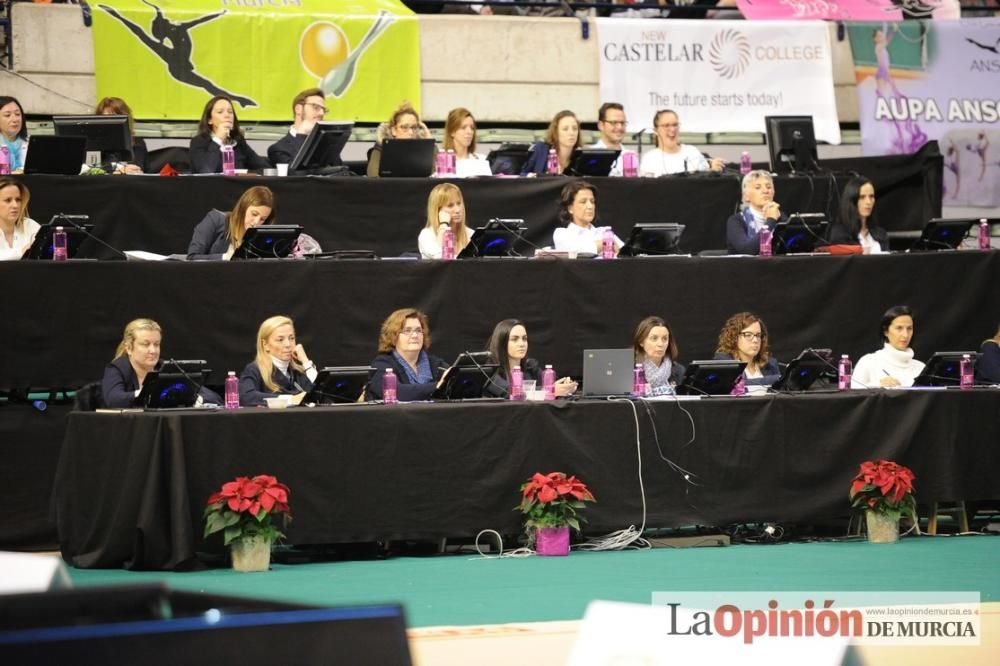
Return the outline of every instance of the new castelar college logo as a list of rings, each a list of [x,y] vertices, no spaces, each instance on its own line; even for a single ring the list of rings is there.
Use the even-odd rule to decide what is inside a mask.
[[[718,33],[712,40],[709,47],[709,61],[715,71],[725,79],[734,79],[746,71],[750,64],[751,50],[749,41],[741,32],[731,29],[725,29]]]

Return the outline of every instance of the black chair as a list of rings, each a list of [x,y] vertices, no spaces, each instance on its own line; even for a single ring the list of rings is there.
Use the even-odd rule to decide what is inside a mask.
[[[95,411],[104,407],[101,382],[93,382],[83,386],[76,391],[74,399],[74,409],[78,411]]]
[[[188,147],[182,146],[170,146],[149,151],[147,155],[146,168],[146,173],[159,173],[166,164],[170,164],[175,170],[181,173],[191,173],[191,166],[190,151]]]

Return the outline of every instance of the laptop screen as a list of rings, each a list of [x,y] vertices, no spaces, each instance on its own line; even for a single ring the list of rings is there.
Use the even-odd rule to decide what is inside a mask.
[[[629,348],[622,349],[590,349],[584,351],[583,362],[583,396],[608,396],[629,395],[632,389],[633,373],[635,362],[633,349]]]

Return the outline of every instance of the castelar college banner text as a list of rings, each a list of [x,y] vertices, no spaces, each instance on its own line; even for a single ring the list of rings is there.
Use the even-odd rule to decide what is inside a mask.
[[[216,94],[230,96],[239,117],[246,120],[290,120],[292,98],[303,89],[318,87],[326,92],[327,119],[366,121],[385,120],[404,98],[420,108],[419,28],[415,16],[397,0],[102,0],[93,4],[97,97],[114,96],[125,98],[139,119],[198,119],[207,101]]]

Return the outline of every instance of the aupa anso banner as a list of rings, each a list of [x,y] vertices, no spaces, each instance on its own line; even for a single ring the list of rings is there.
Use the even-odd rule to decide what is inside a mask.
[[[823,22],[670,21],[608,18],[597,20],[600,52],[600,91],[602,101],[615,101],[624,104],[631,127],[651,129],[655,111],[669,108],[679,114],[683,132],[763,132],[766,115],[812,115],[817,139],[839,145],[841,138],[835,101],[828,28]]]
[[[419,26],[413,13],[397,0],[99,0],[93,7],[97,97],[122,96],[140,119],[197,119],[211,96],[224,95],[232,98],[241,120],[289,120],[292,100],[299,91],[319,86],[327,95],[328,118],[365,121],[385,120],[404,98],[420,108]]]

